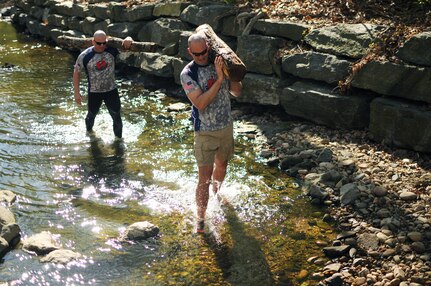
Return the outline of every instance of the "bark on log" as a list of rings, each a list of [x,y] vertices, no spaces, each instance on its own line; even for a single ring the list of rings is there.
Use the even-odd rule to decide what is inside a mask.
[[[211,27],[207,24],[203,24],[196,28],[196,32],[200,32],[204,33],[207,39],[208,44],[210,47],[210,57],[212,61],[215,57],[215,55],[220,55],[223,59],[225,64],[224,73],[230,80],[235,81],[242,81],[247,71],[245,65],[239,57],[232,50],[226,43],[217,36]]]
[[[84,49],[90,47],[92,44],[92,38],[81,38],[62,35],[58,37],[56,43],[61,47],[70,50],[75,51]],[[152,42],[136,42],[134,41],[128,51],[139,52],[155,52],[157,48],[157,44]],[[122,50],[122,43],[123,39],[114,37],[108,37],[108,45],[116,48]]]

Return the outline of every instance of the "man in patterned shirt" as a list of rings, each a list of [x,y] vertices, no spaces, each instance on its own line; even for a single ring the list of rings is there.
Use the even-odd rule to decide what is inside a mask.
[[[209,61],[209,48],[204,34],[194,33],[188,38],[188,51],[193,59],[182,71],[180,76],[182,87],[193,106],[192,113],[194,128],[194,151],[198,166],[198,183],[196,189],[197,219],[198,218],[196,232],[204,233],[204,225],[205,215],[209,198],[209,187],[212,179],[214,193],[217,194],[225,177],[229,159],[233,156],[234,147],[233,130],[233,121],[231,113],[230,95],[239,96],[242,89],[242,83],[232,81],[225,77],[222,69],[224,64],[222,56],[216,56],[214,64]]]
[[[82,52],[78,57],[74,67],[73,79],[74,93],[74,97],[77,104],[81,106],[82,98],[79,87],[80,81],[80,73],[85,70],[88,80],[88,112],[85,120],[87,132],[92,134],[95,118],[101,106],[102,102],[104,102],[113,120],[113,127],[114,133],[117,138],[122,138],[122,132],[121,105],[118,90],[115,81],[115,58],[119,53],[118,49],[108,46],[108,42],[107,37],[104,31],[99,30],[94,33],[92,41],[93,45]],[[133,41],[132,37],[126,37],[122,43],[123,49],[129,49]]]

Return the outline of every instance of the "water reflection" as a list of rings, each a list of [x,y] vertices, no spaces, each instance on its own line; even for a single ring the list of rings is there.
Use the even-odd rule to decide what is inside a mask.
[[[86,171],[88,174],[88,180],[95,186],[99,185],[102,181],[106,187],[114,190],[120,188],[122,181],[127,180],[125,164],[125,143],[121,140],[114,140],[112,144],[105,144],[102,139],[94,135],[90,135],[90,147],[88,148],[90,161],[90,165],[91,169]]]

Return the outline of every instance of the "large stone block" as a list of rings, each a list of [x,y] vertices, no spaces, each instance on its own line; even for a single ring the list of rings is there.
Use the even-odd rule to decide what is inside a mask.
[[[177,19],[161,18],[152,22],[149,27],[149,31],[151,36],[150,38],[152,42],[154,42],[163,47],[165,47],[173,43],[179,42],[178,41],[181,33],[188,28],[185,23]]]
[[[120,3],[112,2],[114,3],[110,3],[109,10],[110,8],[110,16],[112,21],[115,22],[124,22],[128,21],[127,10],[127,8],[125,4],[124,3]]]
[[[47,18],[47,23],[51,26],[57,27],[66,28],[68,27],[67,22],[67,18],[63,16],[56,14],[50,14]]]
[[[74,4],[72,8],[73,16],[76,16],[81,18],[85,18],[87,16],[91,16],[89,15],[88,14],[88,7],[86,5],[80,4]]]
[[[143,23],[142,27],[139,31],[136,39],[137,41],[146,42],[150,42],[151,40],[151,36],[152,32],[153,21],[148,22],[144,23]]]
[[[281,37],[289,39],[296,41],[300,41],[303,37],[308,31],[310,27],[308,25],[290,22],[282,21],[271,19],[262,19],[257,21],[253,27],[253,30],[259,33],[269,36]]]
[[[280,96],[282,93],[283,89],[281,80],[275,77],[268,76],[257,74],[247,73],[243,80],[243,89],[240,97],[237,97],[236,100],[240,102],[255,103],[266,105],[279,105],[280,101]]]
[[[102,3],[104,4],[97,4],[89,5],[88,7],[90,15],[102,20],[109,19],[111,16],[111,12],[108,6],[109,5]]]
[[[236,53],[239,56],[246,66],[248,71],[261,74],[270,75],[277,71],[277,69],[281,69],[281,62],[277,63],[275,56],[278,49],[284,45],[286,41],[280,38],[271,37],[267,36],[255,35],[245,35],[238,37],[238,45]],[[278,64],[280,68],[277,67]]]
[[[127,9],[126,16],[127,16],[127,20],[131,22],[143,21],[147,21],[153,19],[154,19],[153,13],[154,5],[155,4],[145,4],[143,5],[135,6]]]
[[[380,34],[386,27],[384,26],[368,24],[339,24],[337,25],[320,28],[313,30],[304,38],[306,42],[318,51],[355,58],[360,58],[366,54],[371,44],[376,41]]]
[[[76,15],[75,15],[74,4],[72,1],[60,1],[62,2],[55,1],[51,7],[50,13],[61,14],[59,15],[69,16],[78,16]]]
[[[370,130],[371,138],[378,142],[399,147],[411,149],[422,152],[431,152],[431,109],[427,106],[399,100],[387,98],[376,98],[371,102],[370,119]]]
[[[94,17],[87,17],[83,20],[82,25],[82,30],[84,34],[91,36],[93,36],[94,32],[96,31],[95,26],[98,23],[102,21]]]
[[[431,55],[430,51],[431,43],[431,32],[424,32],[413,36],[402,45],[399,50],[397,54],[398,57],[406,61],[411,63],[420,65],[431,66]]]
[[[368,63],[356,73],[351,84],[355,87],[371,90],[380,94],[401,97],[406,99],[431,103],[431,68],[423,68],[412,66],[397,64],[390,62],[382,62],[374,61]]]
[[[143,24],[138,22],[132,23],[126,22],[122,22],[124,23],[112,23],[107,26],[107,34],[111,36],[122,38],[124,38],[128,36],[130,36],[133,38],[135,38],[142,27]]]
[[[280,98],[280,102],[286,113],[306,119],[316,123],[328,126],[332,128],[361,129],[369,126],[369,116],[370,102],[373,98],[368,95],[341,95],[335,92],[333,87],[315,83],[301,81],[283,89],[282,95]]]
[[[67,26],[69,29],[76,30],[82,32],[83,32],[83,30],[82,26],[85,20],[79,17],[70,17],[65,19],[67,19]]]
[[[222,23],[221,34],[228,36],[236,36],[234,37],[241,35],[242,31],[243,30],[245,26],[241,28],[235,16],[229,16],[225,18],[224,18]]]
[[[189,3],[179,2],[168,2],[164,3],[157,3],[154,8],[153,13],[154,17],[161,17],[165,16],[172,17],[178,17],[182,14],[181,13],[186,7],[190,5]]]
[[[311,79],[322,81],[329,83],[336,83],[341,80],[345,79],[348,75],[351,67],[352,62],[345,60],[333,55],[313,52],[304,52],[306,53],[295,54],[284,56],[282,60],[282,67],[284,71],[291,74],[302,78]]]
[[[182,21],[193,24],[193,25],[198,26],[203,24],[207,24],[211,26],[215,32],[219,32],[221,28],[222,20],[221,15],[227,15],[232,11],[233,7],[230,5],[223,5],[218,4],[214,5],[203,6],[191,5],[184,9],[181,14],[180,17]]]

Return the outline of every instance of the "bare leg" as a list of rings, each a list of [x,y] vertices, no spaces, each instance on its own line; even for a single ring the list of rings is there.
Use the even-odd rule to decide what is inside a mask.
[[[204,220],[209,198],[209,187],[213,170],[213,166],[199,166],[198,169],[199,175],[198,184],[196,190],[196,196],[197,212],[198,220]]]
[[[220,189],[226,175],[227,169],[228,161],[221,161],[216,158],[215,159],[215,166],[213,174],[213,190],[214,194],[217,194]]]

